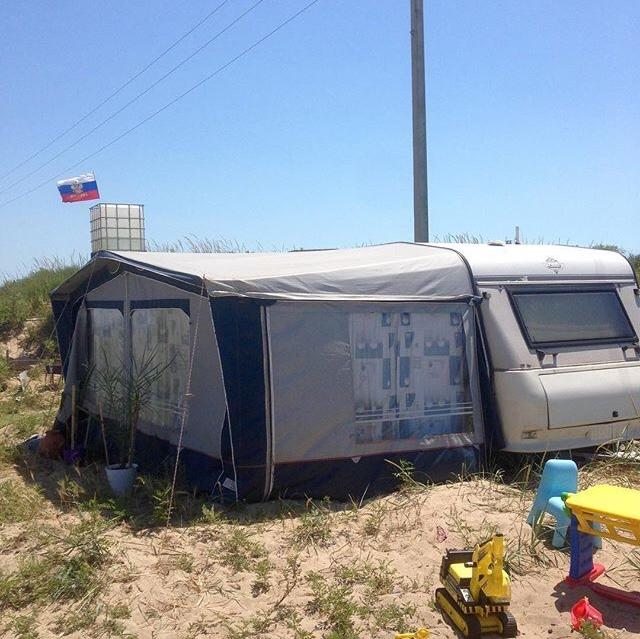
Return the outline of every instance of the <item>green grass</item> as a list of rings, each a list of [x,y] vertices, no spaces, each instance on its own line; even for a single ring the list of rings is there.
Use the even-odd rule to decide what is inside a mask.
[[[37,516],[44,509],[44,501],[41,492],[38,488],[24,485],[22,482],[15,480],[5,480],[0,483],[0,524],[7,523],[14,523],[27,521]]]
[[[53,327],[51,308],[49,298],[49,293],[77,270],[79,264],[71,264],[57,258],[36,261],[32,270],[22,277],[5,280],[0,286],[0,340],[4,340],[21,331],[29,318],[40,318],[41,322],[32,327],[28,336],[29,346],[52,350],[56,345],[50,340]]]
[[[259,561],[267,557],[267,553],[266,549],[262,543],[253,539],[251,535],[245,530],[239,527],[235,527],[222,540],[220,546],[220,560],[226,565],[237,571],[249,571],[254,570]]]
[[[19,615],[14,617],[5,629],[7,631],[11,630],[14,632],[17,639],[36,639],[40,636],[36,628],[37,622],[34,614],[29,614],[27,615]]]
[[[0,611],[7,609],[19,610],[34,604],[48,604],[65,601],[89,600],[99,593],[104,585],[104,570],[110,558],[109,545],[104,536],[105,524],[99,518],[89,517],[72,527],[50,543],[41,554],[26,555],[21,558],[13,571],[0,571]]]
[[[0,391],[6,390],[8,380],[15,374],[11,369],[7,360],[4,355],[4,353],[0,353]]]
[[[323,546],[327,545],[331,537],[331,513],[329,507],[329,500],[325,499],[319,504],[310,500],[307,504],[307,511],[303,513],[299,520],[299,524],[294,531],[292,540],[295,546],[299,548],[304,548],[310,546]]]

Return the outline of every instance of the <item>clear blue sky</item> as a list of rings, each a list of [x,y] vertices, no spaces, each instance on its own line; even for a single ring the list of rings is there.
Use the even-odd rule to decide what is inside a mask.
[[[189,234],[239,241],[251,248],[332,247],[412,239],[412,189],[409,0],[323,0],[255,50],[131,135],[62,177],[94,170],[104,201],[145,203],[148,238],[163,243]],[[428,135],[431,235],[467,232],[489,239],[511,237],[516,223],[529,240],[612,243],[640,252],[640,3],[636,0],[568,1],[426,0]],[[1,175],[82,116],[209,12],[222,0],[174,0],[93,2],[36,0],[0,4]],[[44,187],[0,209],[0,275],[20,272],[36,257],[89,252],[88,203],[60,204],[54,177],[203,78],[306,4],[307,0],[265,0],[257,8],[183,68],[90,137],[21,184],[0,195],[1,203],[52,177]],[[223,9],[112,101],[58,143],[0,183],[0,191],[96,125],[256,1],[229,0]]]

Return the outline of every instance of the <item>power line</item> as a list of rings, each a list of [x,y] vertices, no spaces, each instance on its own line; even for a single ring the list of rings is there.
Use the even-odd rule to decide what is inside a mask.
[[[247,15],[257,8],[265,0],[257,0],[256,2],[221,30],[149,86],[87,132],[68,145],[51,158],[17,180],[0,190],[0,195],[9,191],[15,186],[23,182],[33,175],[52,163],[52,162],[90,136],[107,123],[113,119],[169,77],[190,60],[200,53],[235,25]]]
[[[121,85],[112,93],[95,106],[95,107],[31,155],[0,176],[0,182],[49,148],[55,143],[92,115],[108,102],[118,95],[122,91],[172,50],[179,44],[218,12],[230,0],[223,0],[221,3],[199,21],[195,25],[176,40],[167,48]]]
[[[63,171],[41,182],[29,190],[22,193],[7,201],[0,203],[0,208],[8,205],[25,196],[34,192],[89,160],[96,156],[148,122],[218,75],[223,71],[255,49],[305,12],[321,0],[312,0],[298,11],[279,24],[275,28],[204,78],[184,92],[157,110],[98,149],[67,168]]]

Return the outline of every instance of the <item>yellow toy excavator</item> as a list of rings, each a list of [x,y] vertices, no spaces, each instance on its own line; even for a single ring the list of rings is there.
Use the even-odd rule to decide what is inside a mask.
[[[509,576],[503,569],[504,547],[504,539],[502,534],[495,534],[493,537],[475,546],[474,550],[448,550],[443,558],[440,571],[440,578],[444,588],[436,589],[436,602],[442,611],[467,639],[480,639],[482,634],[491,632],[498,633],[507,638],[517,637],[517,622],[508,610],[511,596],[511,588]]]

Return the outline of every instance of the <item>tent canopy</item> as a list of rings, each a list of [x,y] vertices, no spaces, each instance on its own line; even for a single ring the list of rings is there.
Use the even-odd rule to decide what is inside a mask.
[[[456,299],[473,295],[473,284],[463,258],[453,248],[409,243],[393,243],[383,245],[346,249],[268,253],[180,253],[99,251],[87,266],[54,291],[54,298],[75,291],[101,265],[125,264],[132,268],[169,277],[194,286],[204,286],[210,296],[236,295],[245,297],[291,299],[375,300],[379,301]]]

